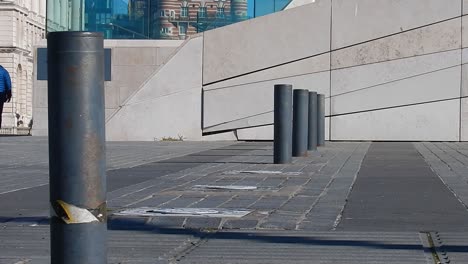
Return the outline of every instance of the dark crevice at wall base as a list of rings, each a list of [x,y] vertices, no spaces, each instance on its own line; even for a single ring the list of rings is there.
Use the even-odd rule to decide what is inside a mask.
[[[239,127],[228,129],[215,131],[207,132],[202,132],[202,136],[206,136],[218,134],[230,132],[235,132],[236,134],[237,139],[237,130],[246,129],[263,127],[273,125],[273,123],[267,123],[269,124],[255,125],[256,126]]]
[[[237,119],[232,120],[224,122],[209,126],[203,127],[203,129],[207,130],[213,128],[214,128],[218,126],[224,125],[238,121],[239,121],[259,116],[270,113],[273,113],[273,110],[265,112],[264,112],[257,114],[244,117]]]

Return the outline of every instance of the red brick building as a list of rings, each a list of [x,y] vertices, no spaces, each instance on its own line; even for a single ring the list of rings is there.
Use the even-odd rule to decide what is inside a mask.
[[[185,39],[187,36],[210,29],[219,27],[246,19],[247,17],[247,0],[159,0],[157,4],[157,12],[153,15],[158,17],[158,19],[153,17],[154,24],[152,34],[161,39]]]

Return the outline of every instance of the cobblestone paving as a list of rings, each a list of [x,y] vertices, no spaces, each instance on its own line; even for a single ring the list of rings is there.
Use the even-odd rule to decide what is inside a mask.
[[[468,209],[468,143],[431,143],[425,142],[423,143],[414,143],[420,153],[431,167],[433,171],[437,174],[444,183],[463,204]]]
[[[468,234],[461,232],[372,232],[336,231],[335,227],[340,223],[342,212],[370,143],[329,143],[306,158],[295,158],[292,165],[272,165],[272,143],[223,143],[157,142],[153,143],[110,143],[108,148],[111,166],[124,175],[136,170],[151,174],[153,162],[169,157],[165,163],[194,165],[189,168],[138,183],[117,188],[108,194],[109,208],[116,212],[122,209],[146,206],[166,208],[179,207],[202,208],[248,209],[253,212],[242,218],[168,217],[111,217],[108,223],[108,264],[136,263],[220,263],[324,263],[343,264],[364,263],[381,264],[396,263],[401,264],[468,263]],[[49,226],[46,222],[18,221],[11,223],[0,223],[0,264],[37,264],[50,263]],[[11,185],[14,180],[8,179],[15,171],[17,176],[28,175],[16,180],[25,182],[33,180],[38,172],[47,172],[47,157],[40,156],[47,152],[46,141],[29,138],[14,139],[0,138],[0,186]],[[417,149],[437,174],[461,201],[465,201],[465,192],[468,182],[468,144],[450,143],[414,143]],[[227,185],[258,186],[257,190],[244,191],[202,190],[194,185]]]
[[[194,208],[246,209],[254,211],[241,219],[194,217],[155,217],[147,219],[147,224],[174,228],[237,229],[320,230],[332,230],[338,223],[349,192],[369,145],[368,143],[329,143],[317,153],[310,153],[310,157],[295,159],[292,165],[272,165],[272,146],[258,143],[243,143],[232,147],[237,148],[253,149],[245,154],[226,158],[213,163],[209,163],[112,192],[108,195],[109,207],[116,211],[123,208],[146,207],[169,208],[185,207]],[[194,189],[195,185],[211,185],[224,186],[229,185],[258,187],[258,189],[247,191],[206,190]],[[282,174],[272,173],[280,170]]]
[[[47,138],[39,137],[0,137],[0,194],[20,189],[25,189],[48,184],[48,143]],[[210,149],[229,145],[235,142],[107,142],[107,169],[112,169],[129,168],[149,163],[186,155]]]

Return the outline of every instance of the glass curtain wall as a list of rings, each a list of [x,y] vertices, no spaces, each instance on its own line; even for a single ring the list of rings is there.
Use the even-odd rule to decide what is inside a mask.
[[[254,17],[257,17],[266,15],[283,10],[291,1],[292,0],[256,0],[258,1],[254,1]]]
[[[158,0],[47,0],[47,32],[58,31],[102,31],[106,39],[184,39],[189,35],[253,18],[282,10],[292,0]]]

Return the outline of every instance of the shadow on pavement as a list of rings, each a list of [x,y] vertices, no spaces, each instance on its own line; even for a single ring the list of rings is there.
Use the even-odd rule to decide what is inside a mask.
[[[423,251],[426,249],[420,244],[398,244],[391,242],[386,243],[382,241],[335,239],[342,232],[330,232],[333,236],[327,237],[326,235],[320,236],[309,236],[291,235],[291,233],[279,232],[265,230],[260,232],[246,230],[217,232],[208,230],[193,229],[171,228],[152,224],[141,220],[141,218],[119,218],[109,221],[107,230],[132,231],[148,232],[156,234],[177,235],[191,235],[195,237],[206,239],[234,240],[255,241],[262,243],[283,244],[298,244],[309,245],[332,246],[339,246],[360,247],[377,249],[400,250],[414,250]],[[458,245],[445,245],[440,248],[447,252],[468,252],[468,246]],[[386,239],[382,236],[382,240]]]
[[[321,236],[310,236],[292,235],[291,232],[278,232],[265,230],[260,232],[256,231],[243,230],[235,231],[222,231],[222,232],[199,229],[193,229],[173,228],[147,223],[147,218],[118,218],[114,219],[110,218],[108,222],[108,231],[136,231],[156,234],[175,235],[190,235],[197,238],[215,240],[232,240],[255,241],[260,243],[283,244],[295,244],[325,246],[340,246],[359,247],[377,249],[400,250],[413,250],[424,251],[425,249],[422,245],[412,244],[398,244],[391,242],[385,243],[384,241],[337,239],[341,233],[350,234],[347,232],[330,232],[333,236],[327,237],[326,232]],[[38,225],[49,225],[49,217],[17,217],[13,218],[0,216],[0,223],[30,224],[35,223]],[[445,245],[439,248],[445,252],[464,253],[468,253],[468,246],[464,245]],[[382,236],[382,240],[386,239]]]

